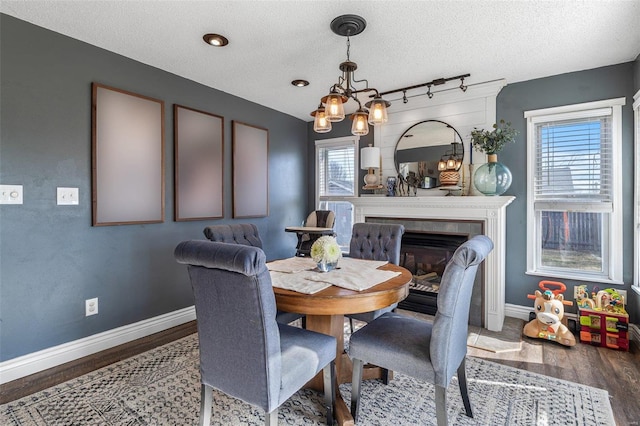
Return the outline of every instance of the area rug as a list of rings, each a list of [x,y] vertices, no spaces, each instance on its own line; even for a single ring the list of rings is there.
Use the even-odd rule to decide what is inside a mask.
[[[21,399],[0,406],[0,424],[21,426],[108,425],[195,425],[198,421],[200,392],[197,337],[195,334]],[[474,419],[466,417],[455,377],[448,389],[448,414],[451,425],[615,425],[606,391],[544,376],[482,360],[468,357],[467,364],[470,397],[474,413]],[[360,425],[435,425],[434,387],[397,373],[387,387],[377,380],[365,381],[363,385]],[[324,425],[324,413],[321,394],[303,389],[283,404],[279,411],[279,423],[289,425]],[[264,425],[264,415],[261,410],[218,392],[214,392],[214,411],[212,421],[213,425]],[[340,391],[348,405],[350,398],[350,385],[341,385]]]

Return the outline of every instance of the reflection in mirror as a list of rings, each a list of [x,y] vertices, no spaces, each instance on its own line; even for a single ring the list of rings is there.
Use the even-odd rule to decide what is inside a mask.
[[[464,156],[464,148],[460,134],[449,124],[436,120],[427,120],[413,125],[402,134],[396,146],[394,157],[395,164],[399,175],[406,180],[420,188],[432,188],[438,186],[440,172],[448,170],[456,171],[460,169]]]

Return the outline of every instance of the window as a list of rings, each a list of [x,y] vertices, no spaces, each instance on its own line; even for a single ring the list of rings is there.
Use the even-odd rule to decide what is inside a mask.
[[[634,228],[634,289],[640,294],[640,90],[634,96],[634,102],[633,106],[634,112],[635,138],[635,161],[634,165],[635,173],[635,181]]]
[[[527,213],[528,239],[527,250],[527,273],[553,277],[622,284],[622,260],[619,254],[622,249],[621,139],[621,113],[625,98],[524,112],[527,123],[528,170]]]
[[[358,157],[357,159],[359,137],[352,137],[338,138],[316,141],[316,201],[319,209],[333,210],[336,216],[335,227],[338,242],[344,252],[348,252],[353,220],[353,205],[344,198],[357,196],[356,187],[357,167]]]

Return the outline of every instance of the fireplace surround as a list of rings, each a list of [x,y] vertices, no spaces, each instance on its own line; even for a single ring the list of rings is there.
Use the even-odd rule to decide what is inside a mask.
[[[504,322],[505,302],[505,254],[506,208],[516,197],[510,196],[469,196],[457,197],[453,196],[393,197],[352,197],[348,201],[354,205],[354,222],[376,221],[381,219],[404,224],[409,232],[419,221],[413,219],[422,219],[423,226],[436,226],[437,232],[460,233],[461,228],[469,227],[469,236],[476,232],[471,230],[474,223],[481,225],[480,233],[489,237],[494,242],[494,248],[485,261],[482,269],[483,279],[482,321],[483,327],[493,331],[501,331]],[[437,225],[425,225],[433,221]]]

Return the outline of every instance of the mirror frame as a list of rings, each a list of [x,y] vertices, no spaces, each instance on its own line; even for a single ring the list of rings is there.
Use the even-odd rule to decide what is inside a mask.
[[[396,169],[396,173],[399,174],[400,170],[398,160],[398,147],[405,137],[405,135],[415,127],[425,123],[432,123],[430,122],[440,123],[452,129],[460,142],[461,148],[461,166],[456,169],[458,172],[462,166],[462,162],[464,161],[464,157],[465,153],[463,140],[459,132],[454,127],[447,123],[443,121],[439,120],[430,119],[428,120],[424,120],[414,124],[404,131],[398,140],[395,146],[394,151],[394,164]]]

